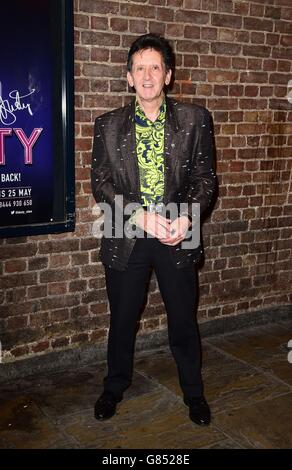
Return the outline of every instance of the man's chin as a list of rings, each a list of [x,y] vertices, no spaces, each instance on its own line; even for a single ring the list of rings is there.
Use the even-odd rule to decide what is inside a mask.
[[[140,98],[144,99],[142,100],[147,100],[156,98],[156,94],[152,92],[143,92],[140,96]]]
[[[159,100],[161,97],[161,95],[157,95],[157,93],[155,93],[152,89],[152,92],[144,92],[140,94],[138,94],[139,99],[143,101],[149,102]]]

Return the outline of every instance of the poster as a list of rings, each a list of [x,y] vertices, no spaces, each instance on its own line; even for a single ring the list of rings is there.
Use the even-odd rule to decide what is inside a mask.
[[[0,55],[0,237],[74,230],[74,134],[73,111],[73,17],[71,0],[9,0],[1,3]]]

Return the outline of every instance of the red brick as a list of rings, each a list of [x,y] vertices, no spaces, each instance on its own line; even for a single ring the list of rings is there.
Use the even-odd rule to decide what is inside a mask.
[[[127,83],[124,79],[124,81],[120,80],[112,80],[110,83],[110,91],[113,92],[126,92],[127,90]]]
[[[177,42],[177,50],[180,52],[184,52],[205,54],[209,53],[209,45],[207,42],[195,41],[183,40],[185,41],[179,40]]]
[[[217,56],[216,59],[216,67],[219,69],[230,69],[231,67],[231,57],[221,56]]]
[[[273,30],[273,21],[264,19],[250,18],[245,18],[243,19],[244,25],[244,29],[258,31],[267,31],[272,32]]]
[[[156,18],[159,20],[166,22],[167,21],[173,21],[174,15],[174,10],[167,8],[157,8],[157,14]]]
[[[292,54],[292,49],[291,47],[287,48],[279,47],[281,48],[273,47],[272,52],[272,57],[278,59],[284,59],[291,60]]]
[[[109,59],[109,50],[103,48],[97,47],[92,47],[91,50],[91,60],[94,62],[107,62]]]
[[[239,76],[238,72],[226,71],[209,71],[207,75],[208,81],[208,82],[213,83],[230,83],[237,82],[238,80],[238,76]]]
[[[201,81],[205,79],[205,72],[196,70],[194,72],[189,70],[190,69],[177,69],[176,72],[176,77],[178,81],[190,81],[191,78],[192,80],[193,81]]]
[[[120,36],[116,34],[112,34],[101,32],[87,31],[81,33],[81,40],[82,44],[87,45],[96,45],[115,46],[119,46],[120,44]]]
[[[278,63],[278,71],[289,72],[291,67],[291,61],[283,60],[279,60]]]
[[[209,15],[210,14],[197,11],[188,10],[184,9],[185,10],[177,10],[175,14],[175,21],[177,22],[188,23],[201,24],[205,24],[209,22]]]
[[[9,245],[11,246],[4,245],[0,246],[0,258],[1,260],[13,258],[17,258],[34,256],[35,255],[37,251],[37,247],[36,243],[29,243],[25,244],[25,251],[23,246],[21,245]]]
[[[284,47],[291,47],[292,45],[292,40],[291,35],[281,35],[280,44]]]
[[[197,86],[196,91],[197,95],[200,95],[211,96],[212,92],[212,85],[202,84]],[[182,91],[184,94],[184,86],[187,84],[182,84]],[[189,91],[190,93],[192,89],[191,87],[194,86],[190,84],[190,89]]]
[[[265,72],[242,72],[240,75],[240,82],[243,83],[267,83],[268,81],[268,74]]]
[[[184,26],[181,24],[167,24],[166,27],[166,33],[167,37],[182,37],[184,32]]]
[[[184,30],[184,36],[187,38],[199,39],[200,37],[200,28],[195,26],[186,26]]]
[[[11,261],[6,261],[4,265],[5,271],[6,273],[10,273],[21,272],[26,270],[26,266],[27,264],[25,260],[9,260]]]
[[[89,28],[89,17],[85,15],[77,14],[75,14],[74,17],[74,26],[78,28],[87,29]]]
[[[244,88],[240,85],[230,85],[229,88],[229,95],[232,96],[242,96]]]
[[[226,85],[214,85],[214,95],[223,96],[228,96],[228,86]]]
[[[242,47],[238,44],[234,44],[226,42],[215,42],[211,44],[211,50],[213,54],[229,55],[238,56],[241,52]]]
[[[284,8],[282,11],[281,19],[288,20],[291,22],[292,20],[292,10],[291,5],[290,3],[290,8]]]
[[[199,59],[200,61],[200,67],[211,68],[215,67],[215,58],[214,56],[210,56],[200,55]],[[189,56],[185,55],[184,57],[185,63],[185,65],[187,65],[186,60]],[[194,57],[196,57],[195,55]]]
[[[146,5],[125,4],[124,4],[120,4],[121,13],[123,16],[127,16],[141,18],[155,18],[155,10],[153,7]]]
[[[49,349],[50,344],[49,341],[42,341],[36,344],[31,346],[31,348],[34,353],[38,353],[43,352]]]
[[[236,32],[235,30],[227,29],[223,29],[223,28],[218,30],[218,36],[219,41],[224,42],[224,41],[231,42],[235,42]]]
[[[201,29],[201,38],[204,39],[209,40],[207,39],[213,40],[217,39],[218,33],[218,29],[216,28],[202,26]]]
[[[201,0],[184,0],[184,5],[186,9],[195,9],[200,10],[201,6]],[[181,3],[183,3],[182,1]]]
[[[25,298],[26,292],[26,287],[17,287],[10,290],[11,289],[6,289],[5,296],[5,302],[9,304],[9,303],[13,303],[17,304]],[[2,291],[3,295],[4,298],[4,291]]]
[[[15,330],[23,328],[27,326],[28,324],[28,315],[21,315],[23,316],[10,317],[8,318],[7,323],[7,330]]]
[[[69,342],[69,339],[67,338],[56,338],[51,341],[51,345],[53,349],[62,348],[68,346]]]
[[[86,47],[82,46],[77,46],[74,48],[75,56],[75,60],[78,61],[85,61],[89,60],[90,54],[90,52]]]
[[[46,326],[49,322],[49,316],[48,312],[39,312],[36,314],[32,313],[29,317],[30,317],[29,320],[30,327],[32,327],[33,328]]]
[[[79,333],[77,334],[72,336],[71,338],[71,342],[72,344],[82,342],[87,342],[88,340],[88,333]]]
[[[248,16],[249,8],[249,2],[244,2],[240,1],[238,4],[237,1],[234,5],[234,13],[244,16]]]
[[[51,311],[50,314],[50,320],[53,322],[59,322],[68,320],[70,316],[69,309],[67,308],[62,308],[64,309],[59,309]]]
[[[218,0],[218,10],[219,12],[223,12],[232,13],[233,11],[233,1],[231,0]],[[216,9],[216,0],[211,0],[213,3]]]
[[[197,55],[193,55],[185,54],[184,57],[184,66],[187,67],[197,67],[198,65],[198,57]]]
[[[229,110],[233,110],[238,108],[238,101],[237,99],[229,98],[220,98],[216,99],[210,99],[209,101],[209,105],[211,109],[218,109]]]
[[[37,299],[48,296],[47,295],[47,285],[39,285],[41,286],[36,286],[28,287],[27,292],[27,298],[30,299]]]
[[[77,278],[79,273],[78,268],[69,268],[65,270],[63,269],[53,269],[43,270],[40,275],[40,282],[43,283],[52,282],[56,282],[64,280],[71,280]]]
[[[225,27],[230,28],[237,28],[241,29],[242,25],[242,17],[238,15],[237,16],[233,15],[216,14],[212,14],[211,17],[211,24],[215,26]]]
[[[10,350],[10,352],[12,356],[16,357],[27,356],[29,352],[29,347],[27,346],[19,346]]]
[[[264,44],[265,42],[265,34],[260,32],[251,32],[250,39],[251,37],[251,43],[256,44]]]
[[[80,303],[80,299],[79,294],[69,294],[65,295],[52,297],[48,297],[47,299],[41,299],[40,302],[41,309],[44,311],[46,310],[57,309],[67,307],[72,307],[79,304]]]
[[[48,284],[48,295],[62,295],[67,293],[68,291],[67,283],[65,282],[52,282]]]
[[[117,2],[106,1],[96,0],[80,0],[80,6],[79,8],[81,12],[89,13],[106,14],[111,13],[116,15],[119,11],[119,3]]]
[[[0,289],[5,289],[20,286],[25,286],[32,285],[36,283],[37,278],[36,274],[32,273],[27,273],[23,274],[12,274],[0,277]]]
[[[49,241],[41,242],[39,245],[39,253],[43,254],[52,253],[61,253],[65,252],[78,251],[79,247],[79,240],[69,239],[68,240],[54,241]]]
[[[91,18],[91,29],[100,30],[108,30],[108,19],[105,17],[99,17],[95,16]]]
[[[116,77],[121,77],[122,73],[122,68],[118,66],[114,66],[103,64],[85,64],[83,68],[83,74],[86,76],[95,78],[102,77],[107,77],[111,78]]]
[[[110,27],[111,27],[113,31],[121,31],[121,32],[129,30],[128,29],[128,21],[127,19],[119,18],[110,18]]]
[[[130,31],[131,33],[142,34],[146,33],[148,27],[147,22],[141,19],[138,21],[134,20],[130,20]]]
[[[291,76],[290,74],[272,73],[269,78],[269,83],[274,84],[282,84],[286,86],[287,87],[288,82],[291,78]]]

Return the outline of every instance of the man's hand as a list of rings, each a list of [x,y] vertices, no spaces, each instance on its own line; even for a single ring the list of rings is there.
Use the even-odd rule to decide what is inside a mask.
[[[171,234],[170,232],[171,228],[171,221],[160,215],[154,212],[140,211],[142,212],[137,213],[136,218],[136,225],[143,230],[148,233],[152,236],[159,239],[164,239],[168,240]]]
[[[177,218],[172,222],[171,222],[169,226],[170,232],[170,236],[166,237],[160,238],[160,242],[167,245],[174,246],[175,246],[184,240],[191,223],[188,217],[186,216],[182,216]]]

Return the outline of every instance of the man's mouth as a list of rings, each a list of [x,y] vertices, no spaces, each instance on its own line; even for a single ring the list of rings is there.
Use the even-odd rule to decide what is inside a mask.
[[[151,84],[143,84],[143,87],[146,88],[151,88],[154,86]]]

